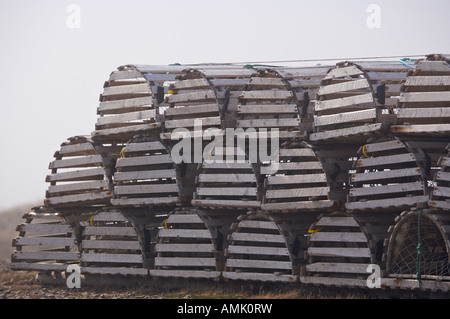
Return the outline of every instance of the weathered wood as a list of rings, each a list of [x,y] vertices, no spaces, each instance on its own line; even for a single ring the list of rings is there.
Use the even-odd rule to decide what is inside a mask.
[[[356,248],[328,247],[309,247],[307,251],[308,255],[312,257],[318,256],[323,257],[349,257],[368,258],[372,257],[369,248]]]
[[[133,112],[117,115],[99,117],[97,121],[97,125],[101,126],[111,124],[129,122],[140,120],[141,121],[145,120],[146,121],[154,120],[156,115],[156,110],[147,110],[145,111],[141,111]]]
[[[268,100],[272,101],[279,100],[290,100],[294,98],[293,93],[290,91],[276,90],[277,91],[271,90],[254,90],[252,91],[243,91],[240,97],[242,99],[248,101],[258,100],[259,101]]]
[[[422,191],[424,190],[423,182],[412,182],[410,183],[404,183],[393,185],[374,186],[370,187],[353,188],[349,190],[349,195],[353,197],[364,196],[369,196],[381,194],[390,194],[407,192]]]
[[[200,120],[202,127],[209,126],[219,126],[221,125],[221,121],[220,117],[206,117],[204,118],[183,119],[175,120],[166,120],[164,124],[166,129],[183,128],[193,128]]]
[[[117,160],[116,165],[117,168],[127,167],[134,166],[155,165],[159,164],[172,163],[171,155],[167,154],[163,154],[161,155],[144,156],[140,156],[125,158],[121,158]]]
[[[207,187],[209,188],[203,187],[198,187],[195,193],[201,196],[211,196],[215,195],[230,196],[257,196],[257,188],[249,187],[229,187],[225,188]]]
[[[316,133],[312,133],[310,136],[311,141],[314,141],[330,139],[344,137],[349,137],[357,135],[369,133],[377,131],[381,131],[382,126],[381,122],[376,124],[367,124],[363,126],[345,128],[343,129],[337,129],[335,130]]]
[[[115,236],[132,237],[136,236],[136,233],[133,227],[117,227],[109,226],[111,227],[105,226],[100,227],[92,226],[87,226],[83,231],[83,236]]]
[[[159,232],[159,237],[162,238],[200,238],[209,239],[211,238],[211,234],[209,230],[197,229],[160,229]]]
[[[118,114],[123,113],[129,111],[137,111],[143,109],[148,109],[153,107],[153,97],[141,97],[135,98],[126,99],[111,101],[102,101],[97,109],[97,114]]]
[[[155,266],[177,266],[190,267],[195,266],[210,267],[214,267],[216,266],[216,262],[214,258],[200,258],[178,257],[155,257]]]
[[[185,244],[175,243],[173,244],[156,244],[155,247],[155,252],[200,252],[205,253],[203,252],[213,253],[216,251],[213,244],[203,244],[191,243]]]
[[[355,90],[367,88],[370,88],[370,85],[367,79],[359,79],[361,80],[348,81],[348,82],[333,84],[322,86],[320,88],[318,94],[321,96],[335,93]]]
[[[230,245],[227,249],[227,253],[230,254],[235,254],[258,255],[267,255],[272,256],[272,255],[276,256],[280,255],[281,256],[289,256],[289,252],[287,248],[275,247],[269,247],[247,246],[240,246]],[[227,266],[232,267],[229,263]]]
[[[34,261],[43,260],[41,261],[50,260],[69,261],[73,261],[78,260],[79,256],[77,252],[61,252],[39,251],[15,251],[12,256],[12,260],[19,260],[23,261],[27,260]]]
[[[416,157],[411,153],[407,153],[405,154],[401,154],[386,156],[382,156],[370,158],[366,158],[358,159],[355,166],[358,167],[369,167],[380,166],[390,164],[394,164],[412,162],[416,161]]]
[[[113,254],[107,253],[109,254],[103,253],[83,253],[81,257],[81,261],[85,263],[114,263],[137,264],[142,264],[143,260],[141,254]]]
[[[230,235],[230,240],[239,241],[261,242],[280,243],[285,243],[285,241],[282,235],[267,234],[249,233],[239,233],[235,232]]]
[[[365,94],[361,94],[353,96],[321,101],[320,100],[315,103],[315,111],[321,111],[331,110],[352,106],[362,105],[366,104],[373,103],[374,99],[371,92]]]
[[[144,194],[167,193],[178,193],[179,189],[177,184],[157,184],[153,185],[123,185],[114,187],[114,191],[115,195],[123,195],[140,194]]]
[[[102,95],[103,97],[116,95],[129,94],[147,94],[151,93],[150,86],[146,83],[142,83],[140,84],[124,85],[108,87],[105,87],[103,92]]]
[[[298,109],[296,105],[289,105],[291,104],[285,105],[275,104],[271,105],[265,104],[258,104],[256,105],[239,105],[237,110],[239,114],[298,114]]]
[[[364,243],[368,241],[367,240],[366,236],[362,233],[346,232],[316,232],[311,234],[309,239],[310,241],[323,242],[360,242]]]
[[[373,172],[369,172],[357,173],[351,174],[351,182],[358,182],[379,181],[384,180],[388,181],[397,178],[410,177],[417,176],[415,177],[421,176],[421,168],[408,168],[404,169],[399,169],[383,171]]]
[[[336,78],[340,78],[350,76],[361,75],[365,74],[360,69],[353,65],[351,65],[351,66],[339,68],[335,68],[330,71],[324,78],[324,80],[327,80]]]
[[[219,108],[218,104],[204,104],[202,105],[194,105],[183,107],[169,108],[165,109],[165,116],[172,117],[170,116],[175,116],[202,114],[214,113],[218,113],[219,112]]]
[[[310,188],[303,188],[291,189],[293,188],[282,190],[267,190],[266,192],[266,196],[268,199],[273,198],[285,198],[300,197],[323,196],[327,196],[331,188],[327,187],[312,187]]]
[[[450,92],[402,92],[399,99],[399,102],[404,103],[430,102],[446,102],[450,101]]]
[[[82,249],[118,249],[135,250],[139,250],[141,249],[140,245],[138,241],[131,241],[109,240],[90,240],[84,239],[81,244],[82,244]]]
[[[376,109],[370,109],[366,110],[356,111],[329,115],[314,116],[314,126],[322,126],[333,125],[341,123],[352,122],[357,122],[372,121],[377,118],[377,113]]]
[[[309,264],[305,266],[306,272],[313,272],[336,273],[354,273],[365,274],[369,275],[370,274],[366,271],[369,264],[359,263],[353,263],[321,262],[316,262],[318,263]],[[335,278],[329,278],[330,282]]]
[[[246,128],[255,128],[255,127],[259,128],[263,127],[268,128],[294,127],[298,127],[300,123],[300,119],[298,118],[291,118],[289,119],[258,119],[242,120],[238,120],[237,125],[237,127]]]
[[[352,202],[344,204],[347,210],[354,211],[359,211],[374,210],[382,208],[413,207],[417,204],[422,203],[426,203],[430,197],[427,195],[420,195],[418,196],[405,197],[399,198],[400,197],[385,199],[380,199],[358,202]]]
[[[292,263],[287,261],[281,261],[261,260],[257,260],[235,259],[230,259],[228,260],[227,261],[227,267],[231,268],[236,267],[243,268],[247,268],[270,269],[285,269],[289,270],[292,269]]]

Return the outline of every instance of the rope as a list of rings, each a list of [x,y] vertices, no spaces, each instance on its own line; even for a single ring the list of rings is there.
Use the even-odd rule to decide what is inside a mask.
[[[421,261],[422,251],[421,232],[420,234],[421,228],[421,218],[423,210],[422,209],[419,213],[418,218],[418,242],[417,249],[416,268],[416,277],[418,281],[419,286],[419,290],[421,287]]]
[[[412,69],[414,69],[414,66],[411,65],[407,63],[407,61],[412,63],[418,60],[416,59],[406,58],[402,58],[398,61],[404,65]]]
[[[367,57],[340,58],[334,58],[312,59],[307,59],[285,60],[279,60],[257,61],[240,61],[230,62],[208,63],[192,63],[187,65],[226,65],[241,64],[251,66],[262,66],[275,67],[271,66],[265,65],[271,63],[287,63],[310,62],[337,61],[347,61],[364,60],[387,59],[401,59],[399,60],[408,59],[400,62],[410,67],[412,67],[405,61],[415,61],[415,59],[411,59],[411,57],[424,57],[428,54],[418,54],[416,55],[409,55],[409,58],[404,58],[406,55],[385,56]]]
[[[373,154],[372,156],[368,156],[365,150],[365,149],[367,145],[364,145],[362,149],[362,151],[365,157],[368,158],[373,158]]]

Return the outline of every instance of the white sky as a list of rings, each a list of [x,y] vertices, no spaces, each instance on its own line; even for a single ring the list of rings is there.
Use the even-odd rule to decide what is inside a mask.
[[[348,1],[326,0],[305,1],[297,0],[258,1],[250,0],[203,1],[199,0],[143,1],[132,0],[122,1],[90,0],[0,0],[0,131],[3,142],[0,158],[0,209],[31,202],[43,201],[46,189],[45,176],[49,173],[48,166],[60,144],[70,136],[90,134],[94,129],[99,96],[110,72],[124,64],[154,64],[253,61],[404,55],[435,53],[450,53],[450,0],[409,1],[403,0],[352,0]],[[365,10],[372,2],[381,8],[381,29],[368,29],[366,22],[369,15]],[[66,24],[68,18],[67,7],[73,3],[81,8],[81,29],[69,29]]]

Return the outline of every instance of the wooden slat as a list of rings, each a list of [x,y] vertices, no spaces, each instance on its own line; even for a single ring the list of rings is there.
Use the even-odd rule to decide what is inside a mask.
[[[114,187],[114,193],[117,195],[145,194],[171,193],[178,193],[179,189],[177,184],[176,183],[172,184],[162,184],[140,185],[123,185]]]
[[[270,185],[296,184],[324,183],[327,182],[326,174],[304,174],[302,175],[296,175],[274,176],[268,176],[267,179],[267,184]]]
[[[116,163],[116,167],[118,168],[134,166],[138,166],[151,165],[161,164],[172,163],[171,155],[167,154],[162,154],[162,155],[140,156],[133,157],[127,158],[119,158]]]
[[[119,115],[107,116],[103,116],[98,118],[97,121],[97,125],[103,125],[133,121],[140,120],[150,120],[154,119],[156,115],[156,111],[154,110],[147,110],[145,111],[132,112],[128,113]]]
[[[155,257],[155,266],[160,266],[158,267],[167,266],[192,267],[196,266],[211,267],[216,267],[216,262],[214,258],[203,258],[183,257]]]
[[[353,188],[349,190],[349,195],[353,197],[364,196],[368,196],[382,194],[391,194],[424,190],[423,182],[412,182],[410,183],[403,183],[392,185],[373,186],[369,187]]]
[[[313,187],[309,188],[286,189],[278,190],[266,190],[266,196],[268,199],[281,198],[293,198],[300,197],[323,196],[327,196],[330,190],[330,187]]]
[[[108,240],[90,240],[84,239],[81,244],[82,244],[82,249],[102,249],[135,250],[139,250],[141,249],[140,245],[138,241],[130,241]]]
[[[446,102],[450,101],[450,92],[402,92],[399,99],[399,102],[403,103],[414,102]]]
[[[287,127],[298,127],[300,123],[300,119],[298,118],[290,118],[288,119],[258,119],[242,120],[238,120],[237,125],[237,127],[248,128],[255,128],[264,127],[268,128]]]
[[[124,85],[108,87],[105,87],[102,96],[111,96],[115,95],[132,94],[151,93],[151,91],[148,84],[146,83],[142,83],[140,84]]]
[[[420,176],[422,171],[418,168],[408,168],[404,169],[400,169],[384,171],[372,172],[357,173],[351,174],[351,182],[365,182],[372,181],[389,180],[399,178],[409,177],[416,176]]]
[[[347,112],[336,114],[330,115],[314,116],[314,126],[321,126],[332,125],[342,123],[356,122],[367,121],[371,121],[377,118],[377,113],[376,109],[370,109],[366,110],[356,111],[351,112]]]
[[[50,237],[21,237],[14,239],[14,246],[30,246],[35,245],[56,246],[74,246],[75,242],[73,238]]]
[[[219,113],[219,108],[218,104],[205,104],[203,105],[195,105],[184,107],[169,108],[165,109],[165,115],[170,117],[171,116],[177,116],[195,114],[196,114]]]
[[[406,79],[405,86],[450,86],[450,76],[410,76]]]
[[[296,105],[295,104],[289,105],[275,105],[259,104],[257,105],[239,105],[237,109],[239,114],[284,114],[282,113],[291,114],[298,114],[298,109]]]
[[[47,224],[29,224],[25,223],[20,225],[16,228],[17,231],[30,232],[35,232],[54,233],[68,233],[73,231],[69,225]]]
[[[243,91],[240,97],[241,99],[249,101],[250,100],[290,100],[294,98],[293,93],[290,91],[274,90],[257,90],[255,91]]]
[[[112,192],[108,191],[104,192],[93,192],[81,194],[61,196],[57,197],[51,197],[46,199],[46,204],[49,205],[57,205],[81,202],[88,202],[108,200],[112,196]]]
[[[322,111],[341,108],[351,106],[373,103],[374,99],[371,93],[362,94],[353,96],[340,98],[336,99],[320,101],[316,101],[315,106],[315,111]]]
[[[123,254],[89,253],[83,253],[81,257],[81,262],[104,263],[118,263],[135,264],[139,264],[143,263],[142,256],[135,254]]]
[[[199,174],[198,178],[198,182],[201,183],[237,183],[252,182],[256,182],[256,176],[253,174],[237,174],[231,173],[229,174]]]
[[[263,229],[278,230],[278,228],[275,223],[268,221],[248,220],[241,220],[238,225],[238,229],[247,228]]]
[[[336,68],[332,69],[324,78],[324,80],[332,79],[335,78],[339,78],[349,76],[361,75],[364,73],[360,69],[353,65],[348,67]]]
[[[282,261],[260,260],[256,260],[236,259],[228,259],[227,262],[227,267],[232,268],[246,268],[269,269],[292,269],[292,263],[288,261]]]
[[[97,177],[106,175],[105,169],[103,168],[91,168],[93,169],[78,170],[69,172],[59,173],[52,174],[47,176],[46,181],[47,182],[70,181],[81,181],[85,180],[90,179],[93,177]]]
[[[175,103],[192,102],[211,101],[216,100],[216,96],[214,92],[215,91],[209,90],[205,91],[203,91],[188,93],[182,93],[169,95],[166,100],[166,102],[170,104]]]
[[[332,93],[342,92],[361,89],[366,88],[370,88],[370,86],[367,80],[368,79],[362,79],[358,80],[350,81],[342,83],[341,83],[322,86],[320,88],[318,94],[322,96],[323,95],[334,94]]]
[[[177,127],[186,128],[193,128],[200,120],[202,126],[218,126],[222,123],[220,117],[207,117],[205,118],[194,118],[190,119],[170,120],[166,120],[165,123],[165,127],[168,129],[179,128]]]
[[[366,270],[369,264],[357,263],[347,263],[325,262],[316,262],[318,263],[309,264],[304,267],[307,272],[313,272],[336,273],[352,273],[365,274],[369,275]],[[329,278],[331,283],[334,278]]]
[[[220,196],[257,196],[257,188],[251,187],[229,187],[225,188],[211,187],[198,187],[196,191],[196,194],[200,196],[215,196],[213,195]]]
[[[285,241],[282,235],[265,234],[251,233],[239,233],[234,232],[230,236],[229,240],[239,241],[256,242],[281,243],[285,244]]]
[[[202,244],[194,243],[184,244],[175,243],[171,244],[156,244],[155,247],[155,252],[189,252],[194,253],[192,252],[207,253],[214,253],[215,251],[213,244]]]
[[[402,108],[398,109],[397,118],[401,119],[408,118],[406,119],[439,118],[449,118],[450,116],[450,107],[448,108]]]
[[[127,99],[112,101],[107,101],[101,102],[97,110],[97,114],[114,114],[123,113],[130,110],[147,109],[153,106],[153,97],[140,97],[136,98]]]
[[[152,142],[132,143],[127,144],[125,148],[124,149],[124,154],[137,152],[152,151],[166,151],[166,147],[160,142],[159,141],[156,141]]]
[[[79,259],[78,253],[74,252],[57,252],[41,251],[37,252],[25,251],[15,251],[12,256],[12,260],[30,260],[28,261],[36,260],[34,261],[40,260],[44,261],[45,260],[59,260],[64,261],[62,260],[73,261]]]
[[[178,197],[174,197],[167,196],[163,197],[140,198],[127,198],[111,199],[111,204],[117,206],[134,206],[132,207],[141,206],[164,205],[173,205],[177,203],[178,203],[179,199]]]
[[[132,237],[137,236],[136,231],[131,227],[112,227],[101,226],[103,227],[87,226],[83,231],[83,236],[119,236]]]
[[[331,247],[309,247],[307,250],[308,255],[312,257],[353,257],[370,258],[371,254],[369,248],[353,248]]]
[[[315,232],[317,233],[312,233],[309,238],[310,241],[319,242],[360,242],[364,243],[368,242],[366,237],[363,233],[351,232]]]
[[[289,256],[289,252],[287,248],[275,247],[269,247],[247,246],[242,246],[230,245],[227,249],[227,253],[230,254],[256,255],[282,256]]]
[[[61,185],[49,186],[48,190],[46,191],[50,194],[61,193],[61,192],[82,191],[97,189],[100,189],[107,190],[109,185],[108,181],[102,180],[100,181],[85,182],[77,183],[66,184]]]
[[[176,177],[176,173],[175,169],[163,169],[159,170],[144,171],[122,172],[116,172],[114,175],[114,181],[118,182],[121,181],[144,180],[151,179],[164,179],[168,178],[175,179]]]
[[[354,218],[350,217],[323,217],[317,222],[316,226],[344,226],[355,227],[359,227],[358,223],[356,222]]]
[[[413,207],[420,203],[426,203],[430,197],[427,195],[421,195],[419,196],[403,197],[391,198],[387,199],[369,200],[365,200],[361,202],[351,202],[345,204],[346,209],[352,211],[369,211],[384,208],[392,208]]]
[[[412,153],[408,153],[406,154],[402,154],[386,156],[382,156],[370,158],[358,159],[357,164],[356,162],[356,167],[367,167],[380,166],[394,164],[411,162],[416,161],[415,157]]]
[[[101,155],[88,155],[90,156],[85,156],[78,158],[73,158],[60,160],[56,160],[50,163],[49,165],[49,169],[64,168],[84,167],[88,167],[96,165],[99,165],[103,163],[103,160]]]
[[[196,238],[211,239],[211,234],[209,230],[195,229],[160,229],[159,232],[159,237],[162,238]]]

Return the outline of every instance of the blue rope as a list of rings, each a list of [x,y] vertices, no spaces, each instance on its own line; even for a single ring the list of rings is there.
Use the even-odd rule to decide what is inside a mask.
[[[401,61],[399,62],[406,66],[412,69],[414,69],[414,66],[413,66],[406,62],[414,63],[413,62],[417,61],[417,59],[406,58],[402,58],[398,60]]]

